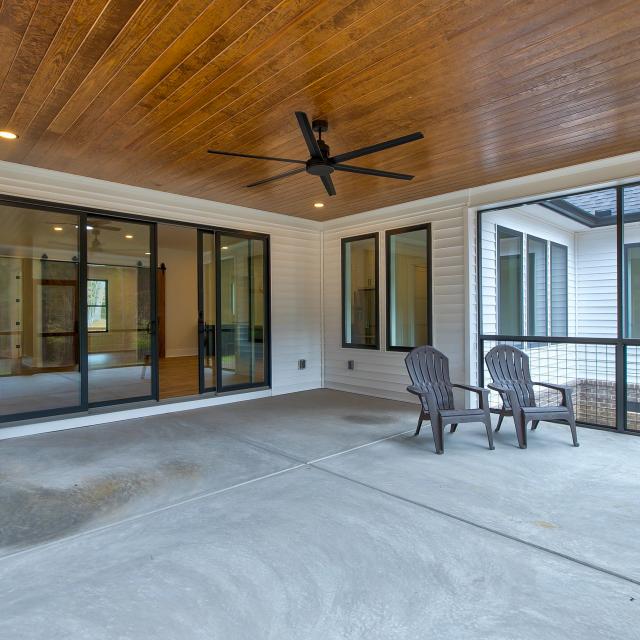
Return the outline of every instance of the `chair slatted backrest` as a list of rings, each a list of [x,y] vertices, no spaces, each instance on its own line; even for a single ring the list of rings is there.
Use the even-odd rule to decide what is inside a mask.
[[[449,375],[449,361],[445,355],[431,346],[415,347],[406,357],[405,361],[410,377],[414,386],[419,387],[431,386],[435,395],[439,409],[453,409],[453,392]]]
[[[521,350],[509,345],[497,345],[488,352],[485,359],[489,372],[495,384],[515,391],[522,406],[535,406],[535,396],[530,373],[528,355]],[[510,409],[510,404],[507,398],[503,398],[506,407]]]

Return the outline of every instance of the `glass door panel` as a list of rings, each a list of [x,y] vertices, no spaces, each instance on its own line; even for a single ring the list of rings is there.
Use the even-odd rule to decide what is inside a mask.
[[[87,319],[88,341],[88,399],[90,404],[104,404],[152,397],[154,386],[154,315],[152,309],[152,272],[151,268],[152,228],[150,224],[109,218],[89,217],[87,221]]]
[[[221,390],[266,384],[267,309],[266,304],[266,243],[264,239],[240,237],[229,234],[219,234],[218,275],[218,309],[219,327],[218,336],[219,378]]]
[[[79,242],[79,217],[75,215],[8,205],[0,205],[2,228],[0,236],[0,420],[20,417],[29,414],[46,414],[81,406],[81,382],[79,352],[79,290],[78,286]]]
[[[199,326],[200,381],[200,392],[211,391],[216,389],[217,376],[216,347],[216,244],[215,233],[200,231],[199,243],[200,263],[199,279],[200,277]]]

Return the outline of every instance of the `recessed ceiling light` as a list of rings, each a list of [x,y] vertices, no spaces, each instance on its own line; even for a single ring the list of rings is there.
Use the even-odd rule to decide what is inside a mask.
[[[0,138],[6,139],[9,140],[14,140],[18,137],[15,133],[8,131],[3,130],[1,131],[0,132]]]
[[[130,234],[126,234],[125,237],[127,239],[133,239],[134,236]]]
[[[145,252],[145,255],[151,255],[151,253],[149,252]]]
[[[223,250],[227,250],[228,248],[228,246],[222,246],[221,249]]]
[[[324,207],[324,203],[320,202],[317,202],[313,204],[315,208],[320,208]]]
[[[86,229],[89,230],[93,230],[94,227],[93,226],[87,225]]]
[[[55,226],[54,225],[53,230],[59,232],[63,231],[63,227],[59,226]]]

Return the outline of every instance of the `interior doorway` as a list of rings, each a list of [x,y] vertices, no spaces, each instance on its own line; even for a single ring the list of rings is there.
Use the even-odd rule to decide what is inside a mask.
[[[198,295],[197,230],[190,227],[160,223],[157,232],[158,244],[157,295],[159,399],[196,395],[200,392],[198,366]]]

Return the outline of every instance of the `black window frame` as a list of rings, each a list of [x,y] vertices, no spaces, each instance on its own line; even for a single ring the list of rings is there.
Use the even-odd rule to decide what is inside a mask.
[[[89,304],[88,293],[87,296],[87,333],[109,333],[109,280],[102,278],[87,278],[87,286],[89,282],[104,282],[105,286],[105,301],[104,305]],[[105,329],[89,329],[88,316],[90,308],[105,308]]]
[[[549,255],[549,316],[550,320],[548,330],[548,335],[555,337],[567,337],[569,334],[569,278],[568,274],[569,256],[569,246],[550,240]],[[565,249],[566,255],[566,267],[564,279],[565,287],[567,294],[567,302],[565,311],[566,317],[566,330],[563,336],[553,332],[554,320],[553,293],[554,282],[553,275],[553,247]]]
[[[379,239],[380,235],[377,231],[371,233],[341,238],[341,313],[342,325],[341,330],[342,344],[342,348],[357,349],[380,350],[380,312],[379,308],[380,304],[379,281]],[[375,264],[374,270],[375,284],[374,291],[376,328],[374,345],[357,344],[346,341],[346,307],[345,303],[346,285],[345,280],[346,272],[345,268],[346,254],[346,245],[352,242],[366,240],[373,239],[375,244],[374,264]]]
[[[628,277],[629,273],[628,269],[629,265],[629,249],[640,247],[640,242],[624,243],[624,312],[624,334],[625,338],[635,339],[631,335],[630,308],[631,310],[629,291],[629,281]]]
[[[424,223],[422,224],[388,230],[385,231],[385,262],[386,306],[386,351],[409,352],[418,345],[409,346],[405,345],[399,346],[391,346],[391,340],[391,244],[390,240],[392,236],[418,231],[426,231],[427,242],[426,247],[427,279],[427,344],[433,345],[432,290],[432,240],[431,223]]]
[[[526,234],[527,277],[523,294],[523,304],[526,297],[527,317],[527,335],[544,337],[549,335],[550,331],[550,292],[549,288],[550,284],[550,258],[549,247],[550,241],[532,234]],[[535,327],[532,332],[531,321],[531,301],[530,297],[531,293],[531,277],[529,260],[531,241],[544,243],[545,249],[545,267],[544,271],[545,277],[545,333],[541,334],[535,333]],[[535,317],[533,323],[535,326]]]
[[[500,320],[501,313],[500,312],[501,303],[500,294],[501,289],[500,274],[500,236],[501,232],[506,232],[506,237],[515,238],[519,238],[520,250],[520,270],[519,277],[520,289],[518,298],[520,306],[519,313],[519,331],[514,335],[522,335],[524,330],[524,233],[500,225],[496,225],[496,325],[498,333],[502,335]]]

